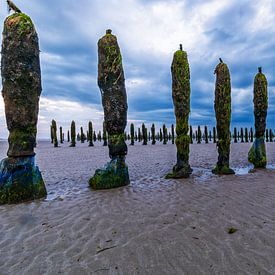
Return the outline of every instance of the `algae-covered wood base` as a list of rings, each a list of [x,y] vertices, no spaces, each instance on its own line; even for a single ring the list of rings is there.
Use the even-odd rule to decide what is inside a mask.
[[[165,178],[168,179],[176,179],[185,178],[189,178],[193,171],[189,164],[187,165],[183,165],[185,166],[180,167],[177,165],[174,166],[172,172],[167,174]]]
[[[219,166],[217,165],[212,171],[213,174],[220,175],[226,175],[235,174],[234,170],[227,166]]]
[[[107,163],[103,169],[98,169],[95,171],[95,175],[89,180],[89,184],[91,188],[96,190],[107,189],[115,188],[125,186],[129,184],[130,182],[128,171],[128,168],[125,162],[124,158],[116,158],[112,160],[110,161],[112,162]]]
[[[46,197],[47,193],[43,179],[38,167],[35,166],[34,157],[23,157],[13,158],[9,157],[2,160],[0,164],[0,204],[7,204],[18,203],[22,202],[41,198]]]
[[[259,137],[261,138],[256,138],[249,152],[248,157],[249,162],[253,164],[254,166],[254,168],[265,168],[267,163],[266,152],[264,137]]]

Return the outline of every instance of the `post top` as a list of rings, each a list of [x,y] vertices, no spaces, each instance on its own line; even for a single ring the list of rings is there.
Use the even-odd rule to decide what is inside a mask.
[[[258,67],[258,72],[261,73],[262,73],[262,67]]]

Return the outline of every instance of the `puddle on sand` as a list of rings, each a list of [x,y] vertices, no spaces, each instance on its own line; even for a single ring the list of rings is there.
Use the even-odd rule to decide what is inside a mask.
[[[196,181],[203,182],[209,179],[214,176],[215,176],[212,172],[212,170],[210,169],[196,167],[192,167],[193,171],[191,177],[193,177]]]
[[[253,169],[253,165],[248,165],[250,166],[244,167],[233,168],[233,171],[234,169],[236,175],[244,175],[258,171],[256,170],[258,169],[254,170]],[[273,170],[275,170],[275,165],[269,164],[266,167],[266,169]]]
[[[243,167],[233,168],[234,172],[235,170],[235,175],[245,175],[250,173],[250,172],[253,168],[252,164],[251,166]]]
[[[271,170],[275,170],[275,165],[271,164],[268,164],[266,167],[266,168]]]

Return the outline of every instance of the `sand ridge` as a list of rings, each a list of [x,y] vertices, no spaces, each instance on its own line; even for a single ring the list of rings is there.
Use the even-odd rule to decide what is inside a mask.
[[[211,170],[217,161],[217,152],[214,144],[191,145],[190,162],[194,172],[189,180],[164,180],[164,176],[172,167],[175,162],[176,148],[172,145],[144,146],[140,145],[130,146],[127,158],[131,181],[130,186],[106,191],[93,191],[88,188],[88,180],[95,170],[105,164],[108,159],[108,149],[99,144],[89,149],[86,144],[77,144],[77,148],[68,148],[67,142],[60,148],[53,148],[48,142],[39,142],[37,149],[37,162],[42,172],[49,194],[47,199],[18,205],[0,206],[0,251],[0,274],[235,274],[275,274],[275,169],[261,170],[251,174],[240,174],[220,177],[212,175]],[[231,166],[235,168],[248,167],[247,153],[251,144],[232,144],[231,157]],[[268,160],[269,165],[275,165],[275,144],[267,144]],[[1,157],[5,156],[6,142],[0,144]],[[230,227],[238,229],[234,234],[227,234]]]

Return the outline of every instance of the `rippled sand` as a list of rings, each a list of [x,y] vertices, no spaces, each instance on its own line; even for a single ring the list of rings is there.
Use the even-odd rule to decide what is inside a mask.
[[[105,164],[108,159],[108,149],[99,144],[92,148],[84,144],[77,144],[77,148],[69,148],[67,142],[61,148],[53,148],[48,142],[39,142],[37,150],[37,162],[43,174],[49,195],[47,199],[18,205],[0,206],[0,274],[233,274],[275,274],[275,169],[275,144],[268,144],[269,169],[248,173],[247,154],[250,144],[232,144],[232,166],[239,174],[219,177],[212,175],[211,171],[217,159],[215,144],[191,145],[190,163],[195,171],[189,180],[166,180],[162,177],[171,169],[175,161],[176,148],[172,145],[140,146],[129,146],[129,153],[127,159],[131,180],[131,186],[105,191],[93,191],[88,188],[88,180],[95,170]],[[7,144],[0,142],[0,156],[4,158]],[[238,229],[234,234],[227,234],[230,227]]]

